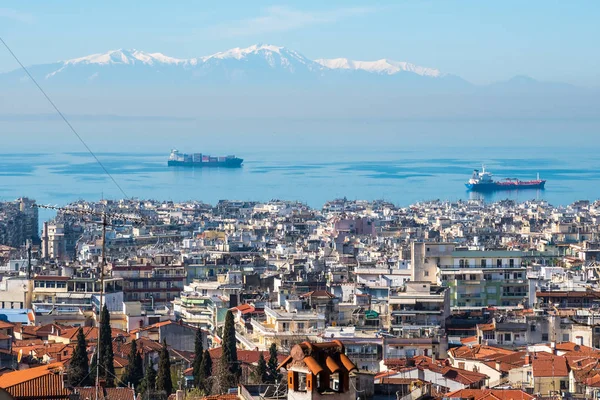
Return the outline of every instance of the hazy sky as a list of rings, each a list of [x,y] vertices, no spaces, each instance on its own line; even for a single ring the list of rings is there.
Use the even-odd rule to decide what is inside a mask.
[[[597,48],[600,35],[600,1],[594,0],[573,2],[548,0],[458,1],[450,0],[428,1],[299,1],[295,2],[223,1],[103,1],[99,2],[63,1],[4,1],[0,2],[0,34],[27,65],[51,62],[119,48],[133,48],[183,58],[205,55],[235,47],[243,47],[260,42],[286,46],[312,58],[344,57],[361,60],[389,59],[412,62],[458,75],[474,83],[487,83],[523,74],[542,80],[567,82],[585,86],[600,86],[600,53]],[[0,47],[0,72],[16,69],[16,65],[4,49]]]

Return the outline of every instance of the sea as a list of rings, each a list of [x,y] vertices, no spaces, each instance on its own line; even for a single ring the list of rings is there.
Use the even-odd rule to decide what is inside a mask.
[[[73,126],[123,190],[119,189],[75,136],[60,120],[32,121],[8,120],[0,121],[4,144],[0,160],[0,200],[5,201],[24,196],[36,199],[39,204],[62,206],[76,200],[119,199],[125,197],[175,201],[196,200],[214,204],[222,199],[266,201],[274,199],[297,200],[317,209],[329,200],[339,198],[372,200],[381,199],[403,206],[426,200],[457,200],[480,199],[489,202],[510,199],[517,201],[545,200],[554,205],[566,205],[581,199],[594,200],[600,198],[600,121],[596,120],[484,120],[413,120],[357,121],[351,120],[275,121],[259,119],[251,121],[145,120],[141,118],[114,120],[74,120]],[[547,181],[545,190],[520,190],[482,194],[469,192],[464,185],[474,171],[483,165],[497,178],[535,179],[538,175]],[[243,167],[238,169],[196,169],[166,166],[171,148],[190,153],[199,152],[216,156],[232,154],[244,159]],[[54,213],[44,210],[40,219],[50,219]]]

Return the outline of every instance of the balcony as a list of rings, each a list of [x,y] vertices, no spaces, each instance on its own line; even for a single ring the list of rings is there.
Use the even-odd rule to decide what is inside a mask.
[[[458,300],[459,299],[477,299],[482,298],[482,294],[480,293],[457,293]]]
[[[502,297],[508,297],[512,298],[527,297],[527,293],[523,292],[517,293],[507,292],[503,292],[501,296]]]

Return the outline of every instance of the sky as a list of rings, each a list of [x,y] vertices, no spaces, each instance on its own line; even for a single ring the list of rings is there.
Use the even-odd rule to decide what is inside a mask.
[[[383,58],[410,62],[460,76],[476,84],[484,84],[509,79],[516,75],[527,75],[540,80],[563,82],[585,87],[600,87],[600,54],[598,50],[600,2],[596,0],[571,2],[548,0],[505,0],[498,2],[473,0],[405,1],[298,1],[294,2],[228,1],[119,1],[85,2],[68,0],[60,1],[17,1],[3,0],[0,4],[0,35],[26,65],[47,63],[120,48],[159,52],[178,58],[198,57],[235,47],[244,47],[257,43],[268,43],[291,48],[312,59],[345,57],[356,60],[375,60]],[[4,48],[0,48],[0,73],[16,69],[17,65]]]

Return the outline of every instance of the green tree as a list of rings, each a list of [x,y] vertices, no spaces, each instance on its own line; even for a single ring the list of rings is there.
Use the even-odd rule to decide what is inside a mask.
[[[146,394],[147,392],[151,393],[156,390],[156,386],[157,374],[154,367],[152,360],[150,359],[147,365],[145,372],[144,377],[140,385],[139,392]]]
[[[254,379],[256,383],[264,383],[268,382],[267,365],[267,363],[262,352],[260,352],[258,363],[258,364],[254,372]]]
[[[223,330],[223,344],[222,359],[228,364],[230,373],[237,378],[240,374],[240,366],[238,362],[236,342],[236,333],[233,313],[229,309],[226,314],[225,322]]]
[[[99,333],[100,337],[99,362],[98,364],[100,369],[100,377],[105,379],[107,387],[115,387],[114,356],[112,342],[112,335],[110,323],[110,315],[105,303],[104,305],[101,314],[100,332]]]
[[[202,362],[200,366],[198,386],[197,387],[202,390],[206,394],[211,394],[211,387],[212,365],[212,360],[209,351],[205,350],[202,358]]]
[[[143,360],[141,355],[137,348],[137,343],[135,339],[131,343],[131,347],[130,352],[128,356],[128,363],[122,381],[122,385],[132,385],[135,389],[139,386],[144,376],[143,364]]]
[[[222,353],[219,364],[216,377],[218,384],[217,390],[221,393],[224,393],[230,388],[237,386],[241,370],[238,361],[237,354],[234,319],[233,314],[229,309],[226,314],[225,323],[223,328],[222,349]]]
[[[87,343],[83,332],[83,328],[79,328],[77,336],[77,343],[69,365],[67,375],[70,386],[76,387],[79,386],[90,386],[92,380],[89,374],[89,370],[87,354]]]
[[[203,341],[202,332],[199,327],[196,332],[195,341],[195,355],[193,365],[193,370],[194,384],[197,388],[199,384],[201,366],[203,359],[204,350],[203,349]]]
[[[272,383],[279,383],[282,378],[282,376],[278,368],[277,347],[275,343],[272,343],[269,349],[269,353],[270,353],[267,367],[268,373],[268,378],[267,382]]]
[[[158,373],[156,381],[156,389],[160,391],[164,391],[168,397],[173,391],[173,386],[171,376],[171,369],[170,358],[167,346],[166,340],[163,340],[163,345],[160,353]]]

